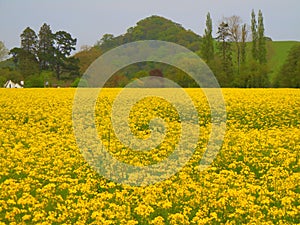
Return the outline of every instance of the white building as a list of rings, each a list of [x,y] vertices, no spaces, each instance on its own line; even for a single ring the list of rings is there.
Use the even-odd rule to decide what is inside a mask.
[[[23,86],[17,83],[15,83],[10,80],[9,80],[5,83],[4,87],[7,88],[23,88]],[[23,84],[23,81],[21,81],[21,84]]]

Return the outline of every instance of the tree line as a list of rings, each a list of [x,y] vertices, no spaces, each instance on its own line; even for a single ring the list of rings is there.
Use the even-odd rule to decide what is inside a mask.
[[[239,16],[224,17],[218,26],[215,37],[213,33],[213,23],[210,13],[207,14],[206,21],[206,27],[202,37],[189,30],[185,30],[181,25],[158,16],[152,16],[138,22],[137,26],[129,28],[126,34],[115,37],[111,34],[105,34],[96,44],[103,52],[107,51],[116,46],[133,41],[154,39],[157,40],[170,41],[184,46],[198,54],[208,65],[214,73],[221,87],[267,87],[271,86],[268,75],[269,71],[267,60],[267,41],[270,40],[265,35],[264,21],[262,11],[259,10],[257,18],[254,9],[251,14],[251,32],[249,25],[243,22]],[[151,70],[159,68],[164,76],[174,81],[183,87],[197,87],[197,84],[189,77],[179,70],[170,66],[156,63],[149,62],[147,63],[140,63],[131,66],[120,72],[110,80],[112,86],[123,86],[131,80],[137,78],[149,75]]]
[[[153,16],[140,20],[134,27],[130,27],[125,34],[115,37],[111,34],[106,34],[92,47],[85,47],[73,56],[70,55],[75,49],[77,39],[72,37],[70,33],[63,31],[52,32],[50,25],[44,23],[37,34],[28,26],[21,34],[21,47],[9,50],[11,58],[7,60],[8,68],[0,68],[0,83],[9,77],[18,80],[24,80],[28,86],[44,86],[46,80],[55,77],[55,82],[68,82],[67,86],[76,86],[80,77],[91,63],[104,52],[123,44],[140,40],[160,40],[173,42],[182,45],[199,55],[208,65],[214,73],[221,87],[261,88],[266,87],[300,87],[300,69],[300,54],[299,45],[292,48],[286,60],[278,74],[274,77],[270,78],[269,58],[272,53],[268,52],[272,39],[265,36],[264,18],[261,9],[257,13],[252,9],[250,25],[244,23],[239,16],[224,17],[218,24],[217,31],[213,33],[213,22],[209,12],[206,17],[206,26],[202,36],[195,34],[192,30],[187,30],[177,23],[159,16]],[[196,82],[182,71],[166,64],[150,62],[141,62],[129,66],[119,71],[109,79],[106,85],[108,87],[124,86],[132,80],[151,75],[154,71],[160,71],[163,76],[174,81],[183,87],[197,87]],[[0,41],[0,60],[9,52]],[[10,75],[2,78],[5,73]]]
[[[269,39],[265,37],[265,31],[262,11],[259,10],[257,18],[254,9],[251,14],[251,30],[247,24],[242,22],[242,19],[238,16],[225,17],[218,26],[218,30],[215,37],[213,37],[212,22],[210,13],[207,14],[206,23],[200,53],[200,55],[212,69],[222,87],[267,87],[271,85],[268,76],[267,53],[266,41]],[[249,39],[249,34],[251,31],[251,36]],[[252,51],[248,51],[250,47]]]

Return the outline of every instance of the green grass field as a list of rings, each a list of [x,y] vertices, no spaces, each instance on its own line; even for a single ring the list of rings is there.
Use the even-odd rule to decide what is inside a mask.
[[[271,70],[270,76],[271,80],[274,78],[279,71],[281,67],[284,63],[286,59],[291,48],[298,43],[299,45],[300,43],[300,42],[294,41],[272,41],[274,42],[270,42],[270,44],[268,47],[268,61],[269,67]]]

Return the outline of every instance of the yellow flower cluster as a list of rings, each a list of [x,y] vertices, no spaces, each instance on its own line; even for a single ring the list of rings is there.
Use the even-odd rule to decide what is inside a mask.
[[[0,89],[0,224],[159,224],[300,224],[300,90],[286,89],[222,89],[227,111],[227,129],[222,148],[210,167],[201,173],[199,169],[199,164],[209,138],[211,126],[210,121],[210,108],[204,95],[200,89],[185,89],[191,97],[199,114],[200,135],[194,155],[180,171],[168,179],[150,186],[136,187],[113,183],[93,170],[83,157],[76,143],[72,122],[72,105],[76,89]],[[151,165],[166,159],[180,140],[180,119],[177,111],[171,103],[155,97],[147,97],[132,107],[129,118],[129,125],[133,134],[142,139],[146,139],[150,136],[149,121],[156,116],[161,117],[166,123],[164,140],[158,147],[149,151],[138,151],[132,150],[122,144],[114,133],[110,119],[112,103],[121,89],[105,89],[99,97],[95,109],[97,132],[104,145],[112,155],[120,161],[133,165]]]

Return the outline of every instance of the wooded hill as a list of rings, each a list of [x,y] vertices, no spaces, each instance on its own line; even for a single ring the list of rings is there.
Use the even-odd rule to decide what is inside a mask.
[[[173,42],[184,46],[197,54],[201,57],[203,56],[203,51],[201,46],[203,46],[203,38],[190,30],[187,30],[179,24],[158,16],[152,16],[139,21],[134,27],[130,27],[125,34],[115,37],[110,34],[106,34],[92,47],[90,47],[74,55],[80,59],[80,70],[82,74],[93,61],[103,53],[108,50],[115,47],[129,42],[141,40],[160,40]],[[245,73],[251,76],[259,72],[255,70],[260,66],[251,58],[251,52],[252,44],[250,34],[248,34],[248,40],[246,43],[246,62],[242,67],[240,74],[236,74],[234,70],[232,73],[233,79],[231,83],[227,83],[222,80],[227,79],[222,77],[223,73],[219,70],[221,61],[217,46],[218,42],[215,38],[213,39],[215,51],[214,60],[208,63],[219,81],[221,86],[226,87],[276,87],[280,86],[279,82],[280,72],[283,65],[288,57],[289,52],[291,48],[300,43],[296,41],[272,41],[271,38],[266,38],[267,58],[266,64],[262,66],[261,71],[266,80],[266,84],[258,86],[246,84],[241,81],[245,77]],[[192,87],[197,86],[193,80],[181,71],[170,66],[158,63],[147,62],[136,65],[132,65],[123,69],[117,73],[107,82],[107,86],[125,86],[130,80],[150,75],[149,74],[152,69],[160,69],[164,76],[176,82],[184,87]],[[236,54],[233,49],[232,58],[234,59]]]

